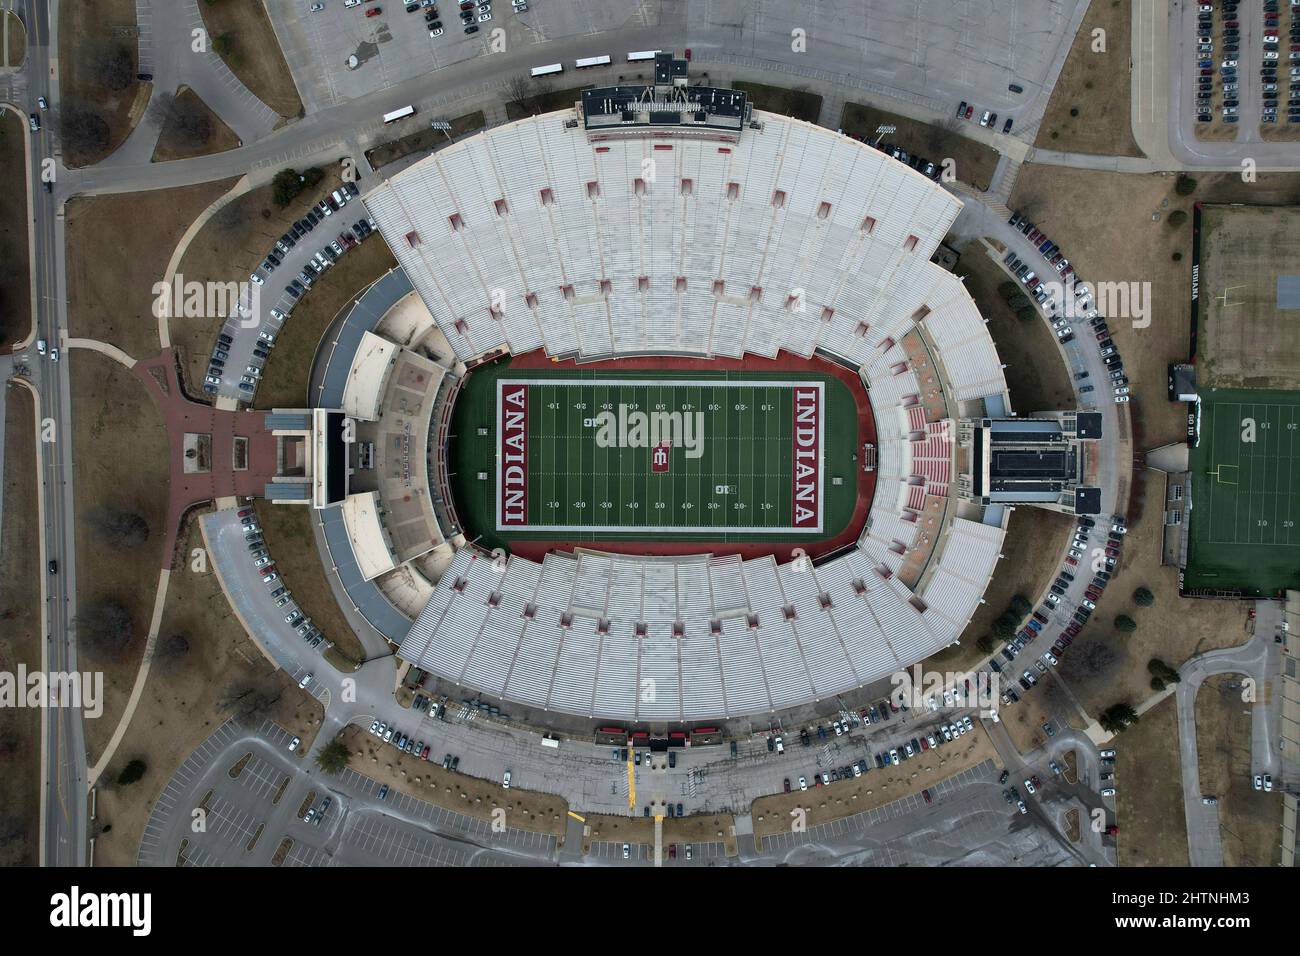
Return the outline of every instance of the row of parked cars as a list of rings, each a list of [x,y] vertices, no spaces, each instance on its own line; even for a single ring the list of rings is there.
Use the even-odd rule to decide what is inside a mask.
[[[288,608],[284,620],[309,647],[327,649],[330,645],[325,643],[324,635],[294,603],[292,594],[283,583],[266,545],[253,508],[244,508],[237,513],[250,557],[263,582],[269,589],[270,597],[279,612]]]
[[[1280,36],[1280,14],[1278,0],[1267,0],[1263,5],[1264,27],[1262,45],[1262,66],[1260,71],[1263,96],[1261,102],[1261,123],[1274,124],[1278,122],[1281,97],[1279,75],[1282,62],[1287,63],[1289,86],[1286,104],[1286,122],[1300,124],[1300,0],[1290,3],[1289,16],[1290,38],[1287,51],[1283,52]],[[1229,5],[1225,2],[1225,17]],[[1237,7],[1234,1],[1230,6]]]
[[[996,131],[998,113],[985,110],[980,116],[979,125]],[[956,119],[971,120],[974,114],[974,106],[969,104],[965,101],[961,101],[956,112]],[[1012,117],[1007,117],[1003,123],[1002,134],[1010,133],[1013,123]],[[1012,91],[1021,92],[1018,88],[1011,86]]]
[[[1109,377],[1110,396],[1117,405],[1130,401],[1130,387],[1118,348],[1111,337],[1106,319],[1095,306],[1092,289],[1077,272],[1058,245],[1022,213],[1014,211],[1007,223],[1021,231],[1058,278],[1061,301],[1052,298],[1049,289],[1028,263],[1022,262],[1014,252],[1008,252],[1003,263],[1044,308],[1055,333],[1063,346],[1077,339],[1074,318],[1085,319],[1094,337]],[[1097,389],[1093,383],[1079,386],[1080,393],[1092,393]],[[1090,373],[1085,370],[1075,374],[1077,380],[1089,379]],[[1067,315],[1059,315],[1059,307],[1067,307]],[[1065,297],[1072,297],[1073,301],[1065,302]]]
[[[930,749],[937,749],[973,731],[973,720],[969,715],[940,725],[936,730],[919,734],[903,741],[900,745],[874,753],[875,766],[880,769],[900,764]],[[860,777],[871,769],[871,762],[864,758],[845,766],[815,773],[812,782],[815,787],[828,786],[834,782]],[[797,785],[801,791],[809,790],[809,780],[804,776],[799,776]],[[784,781],[784,789],[788,794],[793,788],[787,777]]]

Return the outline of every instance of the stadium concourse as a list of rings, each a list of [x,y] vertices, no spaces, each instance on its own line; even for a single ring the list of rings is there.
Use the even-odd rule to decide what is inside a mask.
[[[410,663],[476,693],[583,717],[657,721],[708,720],[779,711],[864,686],[955,641],[966,627],[999,560],[1008,514],[957,496],[956,419],[1011,415],[1002,368],[984,322],[959,279],[929,260],[959,211],[959,201],[922,175],[849,138],[800,121],[755,111],[732,134],[660,127],[629,135],[591,136],[570,110],[506,124],[444,148],[372,189],[364,199],[448,350],[454,352],[430,414],[430,495],[440,524],[439,564],[405,563],[370,583],[391,600],[398,576],[423,604],[388,635]],[[816,560],[705,554],[669,558],[578,550],[535,559],[487,553],[465,538],[446,488],[447,427],[459,387],[477,364],[540,349],[559,362],[646,357],[658,366],[749,356],[817,356],[855,369],[868,394],[875,422],[874,492],[862,532],[845,550]]]

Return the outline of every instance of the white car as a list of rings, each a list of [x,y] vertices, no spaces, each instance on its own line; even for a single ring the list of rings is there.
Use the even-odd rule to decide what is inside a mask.
[[[953,739],[951,731],[948,725],[945,725],[940,728],[940,731],[946,743],[949,742]]]
[[[443,35],[443,28],[436,28],[429,31],[429,37],[434,38]]]
[[[978,124],[982,127],[988,127],[991,116],[991,112],[987,110],[983,112]]]
[[[1114,797],[1116,792],[1114,787],[1107,787],[1100,790],[1100,795],[1104,797]]]
[[[1025,778],[1024,785],[1028,793],[1032,795],[1036,793],[1036,791],[1031,779]]]
[[[1057,658],[1049,651],[1043,653],[1043,659],[1053,666],[1055,666],[1058,662]]]
[[[290,752],[296,751],[301,742],[300,738],[297,736],[293,736],[289,744],[288,748]]]
[[[973,725],[972,718],[968,715],[962,719],[964,726],[966,730],[973,730]]]
[[[1017,801],[1018,810],[1020,814],[1027,814],[1027,808],[1026,804],[1022,799]]]
[[[622,846],[622,855],[624,860],[630,859],[630,845],[625,842]]]
[[[256,273],[252,273],[254,274],[250,274],[250,281],[254,284],[259,286],[263,285],[263,280],[261,276]]]
[[[1083,598],[1080,603],[1083,607],[1091,611],[1096,609],[1096,605],[1091,599]]]
[[[47,344],[46,340],[42,338],[37,340],[37,350],[39,355],[43,356],[47,354]]]
[[[511,779],[511,770],[505,770],[503,777],[503,788],[507,790],[510,789]]]
[[[50,360],[55,363],[59,362],[60,354],[60,350],[57,348],[52,348],[49,354]]]
[[[382,724],[377,720],[371,723],[370,732],[373,734],[378,734],[381,730]]]
[[[305,687],[309,684],[313,677],[313,673],[309,672],[300,680],[298,685],[300,689]]]
[[[801,791],[805,791],[808,789],[808,785],[806,777],[800,775],[799,780],[799,786]]]
[[[1273,788],[1273,782],[1270,774],[1263,774],[1263,788],[1265,792],[1271,792]]]
[[[1262,54],[1264,60],[1277,60],[1279,57],[1278,51],[1273,49],[1265,49]]]
[[[484,13],[481,13],[478,17],[478,22],[482,23],[492,21],[492,15],[489,11]]]

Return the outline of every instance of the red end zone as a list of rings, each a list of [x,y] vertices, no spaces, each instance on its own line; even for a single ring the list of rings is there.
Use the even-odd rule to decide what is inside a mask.
[[[799,387],[794,390],[794,400],[792,516],[792,527],[819,527],[822,501],[821,472],[821,388]]]
[[[526,384],[501,385],[499,399],[500,473],[498,482],[499,496],[499,526],[526,526],[528,522],[527,496],[528,480],[527,412],[528,388]]]

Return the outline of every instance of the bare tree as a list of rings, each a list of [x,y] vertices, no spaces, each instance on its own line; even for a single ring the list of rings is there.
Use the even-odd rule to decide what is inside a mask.
[[[85,101],[73,98],[64,102],[59,110],[58,121],[61,142],[65,152],[69,157],[70,165],[83,165],[94,160],[108,148],[111,134],[108,123],[98,110]]]
[[[114,599],[103,599],[83,606],[77,620],[79,635],[79,646],[85,648],[91,656],[100,660],[108,660],[118,656],[125,651],[134,633],[134,624],[131,612]]]
[[[226,688],[218,702],[219,709],[231,715],[246,718],[263,714],[279,700],[280,694],[278,687],[271,681],[247,679],[232,684]]]
[[[505,93],[507,97],[507,102],[522,106],[533,93],[533,88],[530,78],[520,74],[516,74],[507,78],[505,85]]]
[[[210,113],[195,95],[178,96],[172,93],[158,92],[151,98],[147,113],[148,119],[167,133],[177,136],[187,145],[200,146],[209,143],[214,131]]]
[[[95,509],[90,515],[89,519],[92,527],[101,540],[110,547],[121,550],[138,547],[148,540],[150,533],[149,523],[139,513],[108,506]]]

